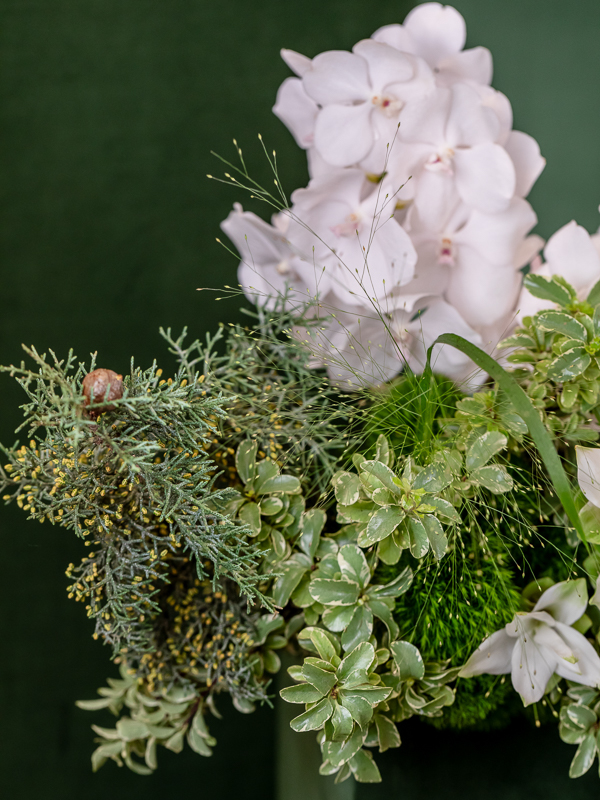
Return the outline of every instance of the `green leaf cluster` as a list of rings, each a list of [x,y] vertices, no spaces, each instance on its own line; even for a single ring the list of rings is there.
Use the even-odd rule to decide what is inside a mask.
[[[192,750],[203,756],[210,756],[216,741],[209,733],[206,723],[202,697],[191,689],[176,688],[157,694],[148,692],[147,687],[136,679],[134,671],[121,666],[121,680],[109,679],[109,686],[99,689],[100,699],[88,701],[78,701],[76,705],[85,710],[96,710],[107,708],[117,715],[125,705],[129,711],[129,716],[121,716],[114,728],[91,726],[98,737],[96,741],[99,745],[92,755],[92,765],[95,772],[111,758],[119,767],[125,765],[137,774],[148,775],[157,768],[157,746],[161,745],[174,752],[181,752],[186,741]]]
[[[364,641],[356,645],[342,659],[339,641],[321,629],[308,627],[302,632],[316,653],[316,657],[308,656],[301,667],[291,667],[289,673],[298,683],[282,690],[281,695],[287,702],[305,705],[306,710],[291,721],[291,728],[297,732],[312,731],[323,731],[319,739],[324,759],[320,774],[329,775],[336,774],[336,782],[341,782],[352,774],[358,782],[376,782],[380,780],[379,772],[370,753],[362,748],[372,725],[381,751],[401,745],[396,726],[381,711],[375,714],[375,709],[381,709],[392,690],[383,684],[381,676],[375,671],[378,665],[389,658],[389,651],[383,650],[376,652],[372,644]]]
[[[561,739],[568,744],[577,745],[577,750],[570,765],[569,774],[570,778],[576,778],[586,773],[592,766],[596,756],[600,756],[599,726],[600,712],[600,694],[597,689],[573,683],[567,682],[569,688],[561,704],[559,722],[559,734]]]
[[[594,413],[598,403],[600,388],[600,291],[597,283],[584,301],[578,301],[575,289],[559,275],[548,279],[538,275],[526,275],[524,282],[530,293],[555,305],[523,319],[523,327],[501,343],[502,348],[512,348],[507,357],[510,364],[525,365],[526,369],[518,374],[532,402],[544,414],[547,427],[568,442],[595,441],[599,435],[587,424],[590,413]]]

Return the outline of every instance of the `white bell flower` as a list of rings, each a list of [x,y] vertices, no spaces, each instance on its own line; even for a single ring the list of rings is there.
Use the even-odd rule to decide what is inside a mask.
[[[596,447],[576,446],[577,472],[577,480],[582,492],[588,501],[595,507],[600,508],[600,447]]]
[[[549,681],[554,673],[570,681],[592,687],[600,687],[600,658],[586,637],[571,627],[586,611],[588,601],[587,588],[585,578],[555,584],[543,593],[531,612],[518,612],[510,623],[487,638],[473,654],[459,673],[460,677],[467,678],[486,673],[496,675],[511,673],[512,683],[526,706],[539,701],[543,696]]]
[[[488,49],[479,47],[463,51],[466,39],[466,27],[464,19],[460,13],[452,7],[433,2],[419,5],[408,14],[403,25],[394,24],[385,26],[376,31],[371,38],[392,46],[399,50],[419,56],[425,60],[434,71],[438,84],[446,86],[460,80],[470,80],[484,84],[490,84],[492,76],[492,58]]]

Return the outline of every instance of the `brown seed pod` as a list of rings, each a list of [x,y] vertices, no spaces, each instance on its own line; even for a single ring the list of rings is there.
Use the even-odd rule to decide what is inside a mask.
[[[122,398],[123,394],[123,388],[122,375],[118,374],[111,370],[99,368],[89,373],[85,376],[82,386],[84,397],[84,405],[103,403],[103,404],[86,412],[93,420],[102,413],[106,411],[111,411],[116,408],[110,402]]]

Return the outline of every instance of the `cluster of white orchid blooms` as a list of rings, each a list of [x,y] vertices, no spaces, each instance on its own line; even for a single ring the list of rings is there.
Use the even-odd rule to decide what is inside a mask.
[[[316,300],[325,317],[333,313],[310,343],[335,381],[347,384],[380,383],[397,375],[407,363],[416,372],[423,366],[426,348],[443,332],[457,333],[489,351],[512,328],[519,305],[523,266],[531,262],[544,243],[537,236],[527,236],[538,220],[525,198],[545,164],[535,139],[512,128],[512,111],[508,98],[491,87],[492,58],[483,46],[465,50],[466,29],[463,17],[452,7],[427,2],[410,12],[403,25],[389,24],[354,46],[352,52],[328,51],[312,59],[285,49],[281,55],[296,75],[283,81],[273,110],[307,152],[311,183],[292,194],[292,206],[274,215],[271,226],[238,205],[221,226],[240,251],[239,281],[248,296],[256,301],[287,292],[290,303]],[[435,369],[457,380],[463,380],[473,366],[463,355],[446,348],[437,352]]]

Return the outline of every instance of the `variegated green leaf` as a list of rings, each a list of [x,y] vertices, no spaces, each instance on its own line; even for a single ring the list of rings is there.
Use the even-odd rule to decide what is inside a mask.
[[[325,698],[302,714],[296,717],[291,721],[290,726],[294,731],[299,732],[317,730],[321,729],[333,713],[333,707],[330,698]]]

